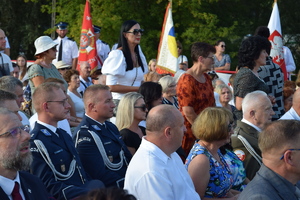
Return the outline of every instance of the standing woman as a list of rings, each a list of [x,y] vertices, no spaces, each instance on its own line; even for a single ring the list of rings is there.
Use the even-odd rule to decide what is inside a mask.
[[[20,80],[23,82],[27,80],[28,80],[27,67],[27,59],[25,55],[23,54],[21,54],[17,57],[16,62],[20,69],[19,77],[19,81]]]
[[[57,78],[63,80],[65,84],[64,84],[67,89],[68,85],[54,65],[52,63],[52,59],[53,61],[56,57],[56,52],[57,54],[56,46],[57,44],[48,36],[42,36],[38,38],[37,38],[34,43],[36,50],[35,57],[37,58],[33,65],[30,66],[28,70],[28,76],[32,95],[36,87],[43,83],[45,79],[50,78]]]
[[[238,54],[239,59],[238,66],[239,70],[234,80],[233,86],[235,105],[237,109],[235,111],[235,115],[239,121],[242,119],[242,101],[245,96],[249,93],[258,90],[260,90],[268,94],[269,90],[268,86],[259,76],[257,70],[262,66],[266,65],[266,59],[268,55],[266,49],[270,48],[270,42],[266,38],[259,36],[251,36],[243,41],[240,47]],[[270,97],[272,104],[274,100],[274,97]]]
[[[140,43],[141,37],[144,31],[136,21],[132,20],[129,20],[124,22],[121,28],[118,45],[117,49],[110,52],[108,57],[103,64],[102,73],[106,75],[106,84],[110,87],[114,101],[117,107],[119,101],[124,94],[130,92],[137,92],[143,80],[144,74],[148,73],[148,69],[146,59],[140,47]]]
[[[122,97],[119,104],[119,112],[117,112],[116,121],[116,125],[119,130],[123,140],[131,154],[134,155],[140,145],[142,137],[146,135],[145,128],[139,125],[140,122],[146,119],[146,115],[148,111],[146,107],[145,102],[142,95],[136,92],[129,92]]]
[[[224,54],[226,45],[225,46],[225,42],[221,40],[218,40],[215,45],[216,53],[214,55],[214,63],[215,61],[214,68],[215,66],[214,70],[230,70],[230,66],[231,62],[230,57],[228,54]]]
[[[199,114],[207,107],[215,106],[214,92],[211,80],[209,76],[206,72],[210,70],[213,64],[214,64],[213,55],[215,51],[214,47],[206,43],[201,42],[197,42],[192,45],[191,50],[191,57],[193,61],[193,66],[189,69],[180,78],[177,84],[177,89],[176,87],[180,111],[184,117],[187,130],[184,134],[182,146],[187,156],[196,139],[191,129],[191,125]]]

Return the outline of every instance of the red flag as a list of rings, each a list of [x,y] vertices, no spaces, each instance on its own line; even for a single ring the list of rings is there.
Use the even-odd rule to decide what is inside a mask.
[[[270,35],[269,39],[272,44],[271,52],[270,55],[273,59],[273,62],[278,64],[281,68],[284,74],[284,80],[287,80],[288,76],[287,77],[287,72],[285,63],[284,59],[283,46],[282,38],[281,25],[280,20],[279,11],[276,0],[275,0],[272,13],[270,19],[268,26],[268,27],[270,31]]]
[[[96,70],[98,66],[98,61],[99,59],[97,54],[96,45],[96,38],[94,33],[94,29],[92,23],[92,18],[90,12],[90,4],[89,0],[86,0],[86,2],[83,19],[82,26],[80,41],[80,47],[78,60],[77,69],[78,71],[80,67],[80,63],[84,61],[88,61],[91,67],[92,72]]]

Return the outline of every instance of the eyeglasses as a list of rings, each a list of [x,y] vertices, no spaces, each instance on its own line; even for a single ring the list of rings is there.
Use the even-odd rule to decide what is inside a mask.
[[[212,56],[209,57],[208,55],[206,58],[211,58],[209,59],[214,60],[214,57]]]
[[[225,45],[221,45],[222,48],[225,48],[227,46]]]
[[[64,68],[62,68],[58,69],[63,71],[66,70],[69,70],[73,67],[68,67]]]
[[[300,151],[300,149],[287,149],[285,152],[288,150],[293,151]],[[284,157],[284,153],[280,159],[281,161]]]
[[[146,112],[147,108],[145,104],[141,106],[134,106],[134,108],[139,108],[143,111]]]
[[[52,102],[56,102],[60,103],[64,106],[66,106],[66,104],[68,100],[68,98],[65,99],[61,101],[47,101],[47,103]]]
[[[168,86],[169,88],[174,87],[176,87],[176,84],[173,84]]]
[[[133,33],[134,35],[138,35],[139,32],[142,36],[144,32],[144,29],[134,29],[132,32],[128,31],[125,33]]]
[[[4,133],[0,134],[0,137],[5,135],[9,136],[7,135],[11,135],[12,137],[16,137],[21,133],[21,129],[22,130],[28,133],[29,133],[30,129],[29,125],[21,125],[23,126],[16,127]]]

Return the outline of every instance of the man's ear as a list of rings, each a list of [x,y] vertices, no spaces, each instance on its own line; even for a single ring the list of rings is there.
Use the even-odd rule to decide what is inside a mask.
[[[91,111],[96,111],[95,108],[94,103],[90,102],[88,105],[88,110]]]
[[[168,139],[172,137],[171,130],[171,128],[170,127],[166,127],[164,130],[164,134],[167,139],[168,137]]]
[[[43,102],[42,105],[42,109],[47,112],[49,111],[48,103],[47,102]]]
[[[252,110],[250,112],[250,117],[254,117],[255,116],[255,112],[256,111]]]

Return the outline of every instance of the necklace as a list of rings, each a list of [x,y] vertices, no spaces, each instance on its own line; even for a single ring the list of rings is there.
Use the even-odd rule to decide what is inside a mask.
[[[206,145],[202,142],[200,140],[200,145],[203,146],[214,159],[218,163],[224,167],[224,163],[222,162],[221,155],[220,155],[218,151],[217,153],[218,156],[217,157],[211,152],[207,146],[208,145]]]

